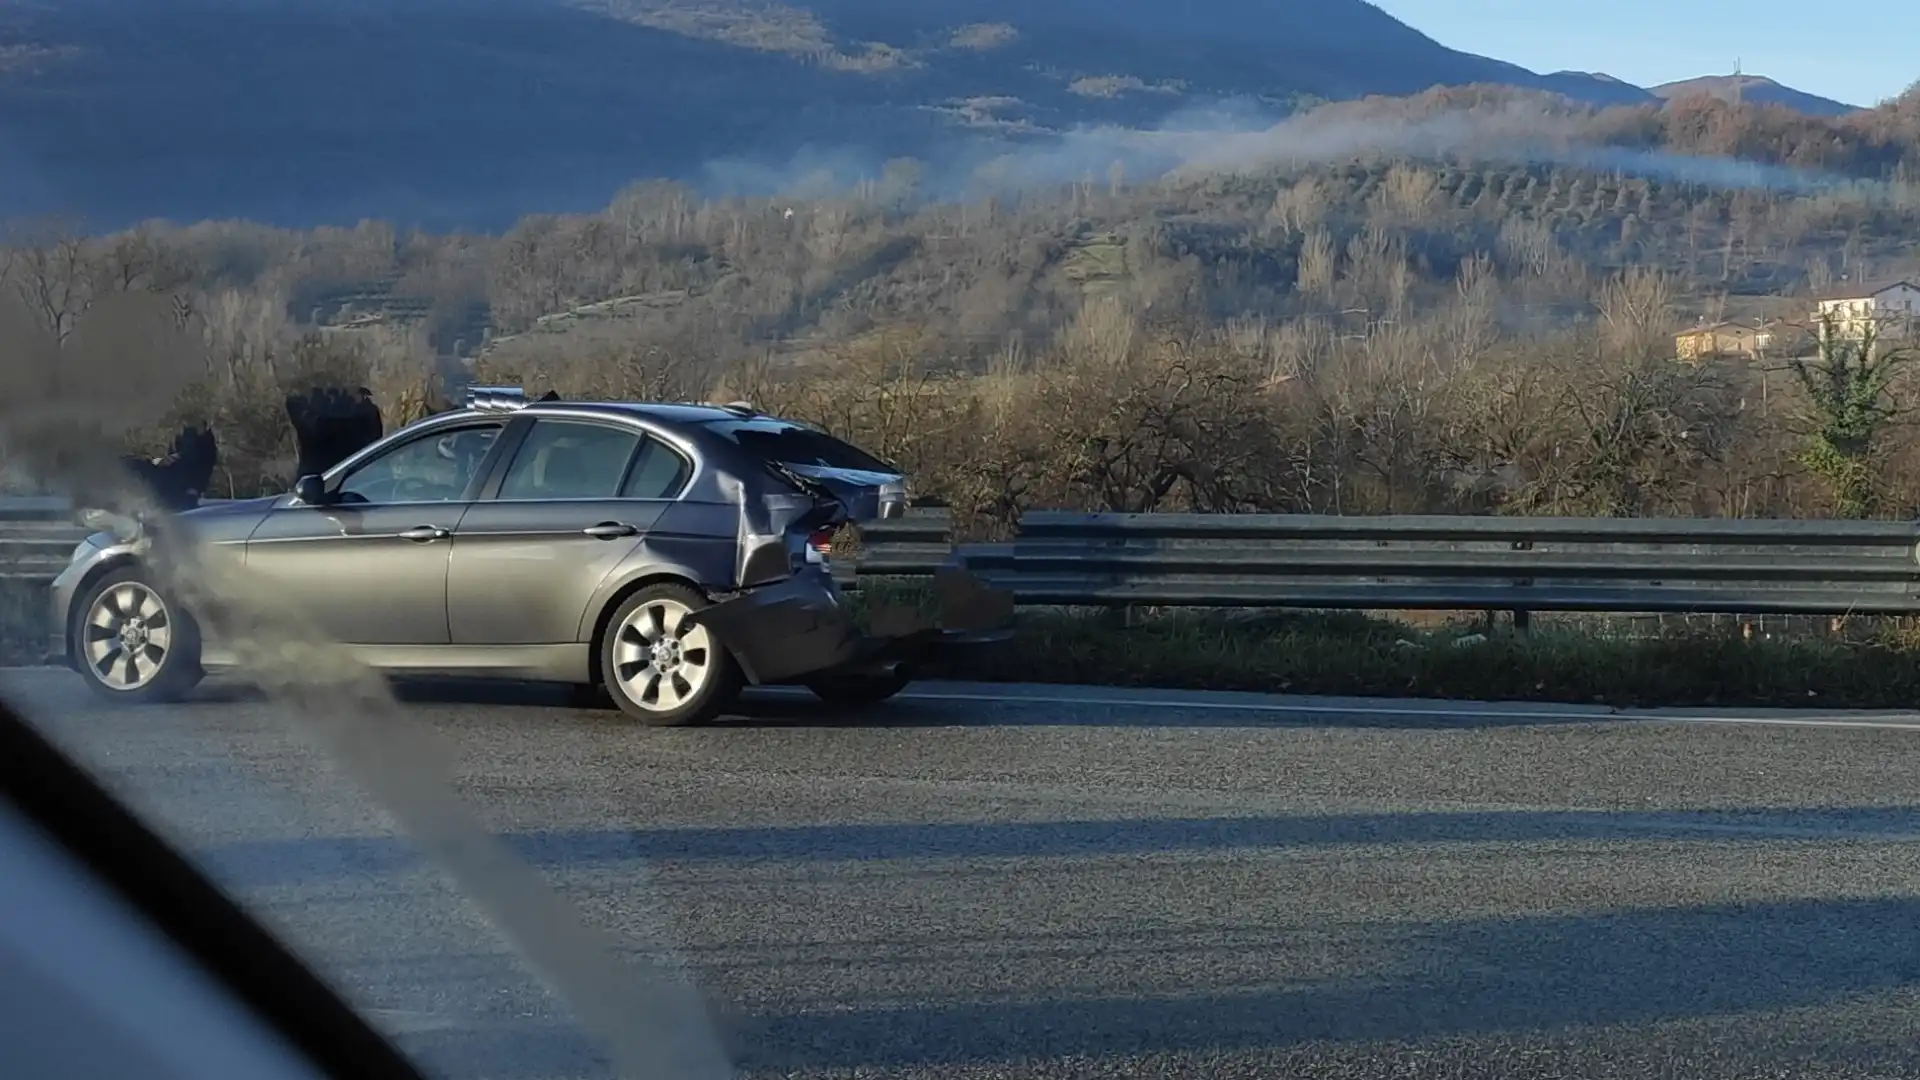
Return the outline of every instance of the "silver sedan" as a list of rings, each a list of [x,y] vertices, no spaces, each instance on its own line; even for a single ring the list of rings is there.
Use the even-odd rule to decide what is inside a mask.
[[[868,704],[898,693],[929,648],[995,637],[925,631],[879,640],[858,632],[828,568],[828,549],[837,529],[905,511],[905,483],[899,470],[816,428],[734,406],[528,401],[519,392],[477,391],[465,407],[398,430],[278,496],[210,504],[177,515],[214,567],[236,566],[275,603],[299,612],[365,663],[387,674],[506,678],[603,687],[621,709],[652,725],[696,723],[725,708],[743,684],[803,684],[830,701]],[[89,536],[52,586],[57,652],[98,692],[117,701],[173,700],[237,657],[146,566],[138,528]]]

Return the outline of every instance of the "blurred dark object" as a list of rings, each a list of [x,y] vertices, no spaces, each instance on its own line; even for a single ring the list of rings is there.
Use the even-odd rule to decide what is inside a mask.
[[[1016,607],[1014,594],[1010,591],[989,586],[967,571],[947,567],[933,575],[938,609],[930,615],[915,604],[885,603],[874,605],[868,614],[868,632],[872,637],[884,639],[905,639],[950,633],[968,635],[1004,630],[1012,626]]]
[[[553,402],[563,400],[556,390],[550,390],[545,394],[536,400],[540,402]]]
[[[0,697],[0,865],[6,866],[6,888],[0,890],[0,974],[0,1041],[13,1065],[0,1068],[0,1075],[71,1077],[245,1076],[250,1080],[422,1080],[423,1074],[301,958],[137,814]]]
[[[989,586],[965,570],[946,568],[935,572],[934,581],[940,612],[939,624],[944,628],[959,631],[983,631],[1003,628],[1012,625],[1016,608],[1015,595],[1010,591]]]
[[[353,391],[316,387],[286,398],[286,411],[295,433],[297,452],[296,476],[321,474],[353,454],[380,439],[384,433],[384,419],[369,390],[363,387]]]
[[[187,425],[175,438],[167,455],[151,459],[134,456],[123,458],[123,463],[148,490],[159,507],[170,512],[181,512],[197,506],[211,480],[218,458],[217,440],[211,430]]]

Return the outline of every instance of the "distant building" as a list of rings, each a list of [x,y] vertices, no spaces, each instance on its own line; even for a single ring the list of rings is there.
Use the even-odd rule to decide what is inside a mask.
[[[1677,334],[1675,340],[1676,355],[1680,360],[1696,361],[1714,357],[1734,356],[1738,357],[1757,358],[1765,354],[1773,345],[1775,335],[1773,329],[1727,321],[1694,328]]]
[[[1872,282],[1843,283],[1815,292],[1815,327],[1824,327],[1824,320],[1831,319],[1838,333],[1845,337],[1859,338],[1870,325],[1884,336],[1910,336],[1920,318],[1920,287],[1905,278]]]

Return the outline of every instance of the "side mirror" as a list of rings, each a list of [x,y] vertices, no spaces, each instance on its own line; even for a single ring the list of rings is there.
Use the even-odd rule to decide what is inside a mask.
[[[331,501],[322,477],[316,474],[307,474],[299,477],[294,485],[293,494],[303,503],[314,506],[326,505]]]

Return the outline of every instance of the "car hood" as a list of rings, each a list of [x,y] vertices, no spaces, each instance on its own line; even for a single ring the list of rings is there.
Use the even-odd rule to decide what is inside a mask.
[[[235,500],[205,501],[193,509],[180,513],[177,517],[198,523],[236,516],[264,514],[286,496],[275,495],[265,497]]]
[[[230,544],[246,541],[270,511],[287,497],[283,495],[269,497],[204,503],[195,509],[178,514],[175,520],[185,525],[197,540],[213,544]]]
[[[223,500],[204,502],[196,508],[172,515],[175,520],[185,523],[197,538],[216,543],[243,540],[253,531],[262,517],[285,496],[270,496],[240,500]],[[83,524],[97,530],[90,538],[101,546],[132,542],[138,539],[141,532],[139,522],[133,518],[103,510],[87,510],[79,516]]]

